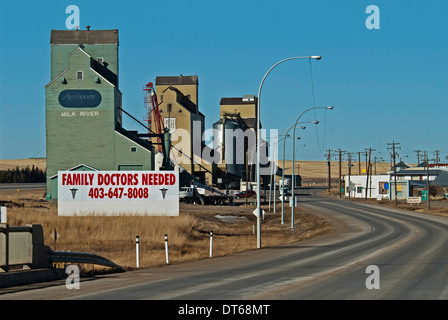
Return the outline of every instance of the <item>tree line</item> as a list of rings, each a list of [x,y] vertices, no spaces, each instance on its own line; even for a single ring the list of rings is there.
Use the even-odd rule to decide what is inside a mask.
[[[29,166],[27,167],[19,169],[18,165],[15,169],[1,170],[0,173],[0,183],[38,183],[46,181],[46,172],[33,165],[31,169]]]

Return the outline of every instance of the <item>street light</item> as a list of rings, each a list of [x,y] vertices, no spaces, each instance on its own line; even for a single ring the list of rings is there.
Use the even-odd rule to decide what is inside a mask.
[[[250,163],[251,167],[249,180],[252,181],[252,174],[253,168],[252,170],[254,154],[256,151],[258,146],[256,144],[250,148]],[[261,146],[265,145],[266,146],[269,144],[267,143],[269,142],[265,141],[261,144]]]
[[[257,111],[257,161],[256,171],[257,177],[257,190],[260,190],[260,147],[259,147],[261,135],[260,134],[260,108],[261,92],[263,84],[268,74],[278,65],[284,62],[295,59],[312,59],[319,60],[323,57],[319,56],[307,56],[305,57],[293,57],[281,60],[272,66],[266,73],[262,79],[259,88],[258,92]],[[261,248],[261,220],[262,214],[260,204],[260,192],[257,192],[257,248]]]
[[[272,166],[272,162],[270,165],[271,169],[270,177],[271,175],[270,181],[271,181],[270,185],[269,204],[269,213],[271,209],[271,202],[272,194],[271,196],[272,188],[272,183],[274,180],[274,205],[273,210],[274,208],[274,213],[276,213],[276,195],[275,197],[276,191],[276,177],[275,179],[276,174],[277,162],[277,158],[275,158],[274,162],[274,166]],[[275,143],[274,146],[274,155],[278,155],[278,142],[279,144],[278,137],[282,137],[282,133],[287,129],[285,129],[278,135],[273,137],[277,138]],[[291,136],[288,134],[281,139],[285,139]],[[282,216],[282,225],[283,223],[283,214]]]
[[[285,158],[285,148],[286,138],[290,137],[289,132],[292,127],[292,126],[283,130],[282,130],[278,137],[282,136],[283,132],[287,130],[287,131],[283,138],[282,139],[284,140],[283,145],[283,157],[282,176],[282,185],[281,189],[282,197],[282,207],[281,224],[285,223],[284,222],[284,178]],[[274,214],[275,212],[275,188],[274,190]],[[306,129],[306,127],[302,125],[301,129]],[[278,142],[280,141],[277,141],[276,146],[278,151]],[[302,123],[306,123],[308,122],[304,122]],[[271,196],[270,194],[270,198],[271,200]]]
[[[284,141],[283,152],[283,160],[282,179],[283,183],[282,192],[282,217],[281,222],[283,225],[284,221],[283,219],[284,215],[284,182],[285,162],[285,143]],[[287,134],[289,133],[290,129],[294,128],[300,123],[308,123],[317,124],[320,122],[316,121],[311,121],[297,122],[296,120],[296,123],[290,127],[288,129]],[[305,125],[301,127],[298,128],[302,129],[306,129]],[[292,163],[292,170],[294,167],[294,159]],[[293,149],[293,159],[295,158],[294,157],[295,149]],[[291,178],[292,181],[294,177],[292,174]],[[291,195],[294,196],[293,192],[292,191]]]
[[[295,191],[295,185],[294,166],[295,158],[294,160],[295,150],[295,132],[296,126],[302,116],[307,112],[314,109],[322,109],[320,108],[331,110],[335,107],[331,106],[327,106],[329,107],[313,107],[306,110],[297,118],[296,123],[294,126],[294,133],[293,146],[292,175],[292,186],[291,195],[293,199],[291,209],[291,230],[294,230],[294,217],[295,199],[295,195],[294,197]],[[315,121],[311,123],[317,124],[320,122],[316,121]]]
[[[282,198],[282,209],[281,220],[281,224],[284,224],[284,183],[285,177],[284,179],[285,165],[285,148],[286,138],[290,137],[289,133],[290,129],[292,129],[293,126],[290,127],[285,129],[280,133],[280,137],[281,136],[283,132],[287,130],[287,131],[283,139],[284,139],[283,144],[283,156],[282,175],[282,184],[281,188]],[[305,126],[301,126],[300,129],[306,129],[306,127]],[[300,123],[311,123],[313,122],[302,122]],[[280,191],[280,187],[279,185],[279,189]],[[300,136],[299,138],[296,139],[300,139]]]

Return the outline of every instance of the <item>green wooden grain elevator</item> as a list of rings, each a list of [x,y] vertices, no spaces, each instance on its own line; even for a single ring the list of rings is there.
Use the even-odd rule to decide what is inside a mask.
[[[51,30],[51,81],[45,86],[46,98],[46,144],[47,166],[47,200],[57,199],[57,173],[61,170],[154,170],[154,146],[133,131],[128,131],[122,127],[122,94],[119,89],[119,79],[118,30]]]

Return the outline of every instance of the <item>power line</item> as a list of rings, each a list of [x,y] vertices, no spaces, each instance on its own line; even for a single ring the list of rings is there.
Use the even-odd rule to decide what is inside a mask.
[[[439,159],[440,161],[439,156],[440,150],[436,150],[435,152],[436,156],[435,160],[434,158],[435,163],[439,163]]]
[[[338,148],[339,160],[339,179],[338,177],[339,185],[339,196],[341,199],[342,195],[342,175],[341,171],[342,157],[343,153],[345,153],[346,152]]]
[[[415,151],[417,154],[417,165],[420,165],[420,156],[421,150],[417,150]]]
[[[370,177],[370,197],[371,195],[371,174],[370,170],[371,166],[371,155],[372,151],[376,151],[375,149],[370,148],[365,150],[368,150],[368,165],[366,160],[366,167],[367,165],[366,172],[366,189],[365,198],[367,201],[367,193],[369,189],[369,175]],[[366,152],[367,154],[367,151]]]
[[[329,149],[326,151],[328,152],[327,157],[328,175],[328,191],[330,194],[331,188],[331,149]]]
[[[353,152],[347,152],[348,160],[348,195],[350,200],[351,192],[351,181],[350,183],[351,170],[352,164],[351,163]]]

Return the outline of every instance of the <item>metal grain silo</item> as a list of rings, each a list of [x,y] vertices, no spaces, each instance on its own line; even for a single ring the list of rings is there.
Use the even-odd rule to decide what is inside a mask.
[[[220,162],[225,163],[226,171],[227,173],[242,177],[245,168],[244,139],[242,139],[242,135],[246,129],[245,125],[241,120],[223,117],[213,125],[214,133],[214,147],[220,154]]]

